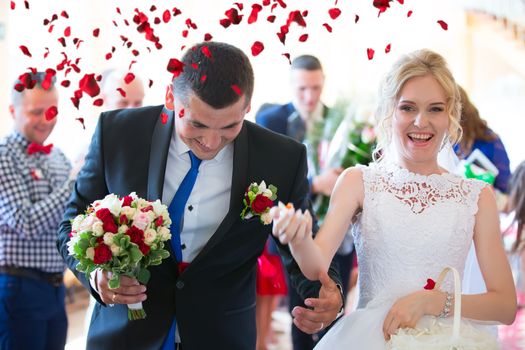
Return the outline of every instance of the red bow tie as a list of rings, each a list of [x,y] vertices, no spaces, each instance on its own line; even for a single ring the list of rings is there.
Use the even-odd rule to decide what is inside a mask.
[[[51,151],[53,147],[53,144],[49,144],[45,146],[42,145],[34,142],[33,142],[28,145],[27,150],[28,155],[31,155],[39,152],[45,154],[49,154]]]

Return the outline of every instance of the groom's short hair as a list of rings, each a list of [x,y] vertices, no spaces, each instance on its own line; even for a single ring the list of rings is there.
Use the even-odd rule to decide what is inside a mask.
[[[202,42],[188,49],[182,58],[183,68],[181,74],[173,79],[173,92],[186,104],[189,93],[193,93],[212,108],[219,109],[235,104],[244,94],[246,106],[250,103],[254,86],[254,73],[248,57],[237,47],[221,42]]]

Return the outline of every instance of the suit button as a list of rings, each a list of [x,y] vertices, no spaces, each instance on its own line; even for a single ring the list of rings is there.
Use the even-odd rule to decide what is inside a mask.
[[[180,281],[177,281],[176,285],[177,289],[181,290],[182,289],[184,288],[184,282],[182,280],[178,280]]]

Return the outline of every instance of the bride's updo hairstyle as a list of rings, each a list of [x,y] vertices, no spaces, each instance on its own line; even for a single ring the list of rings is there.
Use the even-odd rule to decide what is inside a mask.
[[[383,158],[388,147],[392,140],[392,120],[396,106],[398,102],[400,93],[405,83],[412,78],[424,76],[428,74],[432,75],[443,88],[447,97],[446,110],[448,112],[450,123],[447,141],[455,145],[461,137],[462,132],[460,124],[461,110],[460,92],[453,76],[447,65],[445,59],[440,55],[428,49],[422,49],[404,55],[394,64],[392,68],[387,74],[380,85],[379,92],[378,106],[375,115],[376,121],[378,128],[378,140],[377,145],[374,151],[374,160],[379,161]]]

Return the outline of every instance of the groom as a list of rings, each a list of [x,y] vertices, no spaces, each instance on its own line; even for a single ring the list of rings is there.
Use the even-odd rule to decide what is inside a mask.
[[[138,196],[151,200],[160,199],[169,206],[178,189],[186,186],[184,179],[190,168],[198,167],[198,174],[186,204],[182,204],[184,209],[179,244],[172,226],[171,256],[158,266],[150,267],[151,278],[146,287],[133,280],[123,276],[120,289],[108,289],[108,274],[98,270],[89,281],[81,274],[76,273],[98,301],[92,317],[87,343],[88,349],[167,349],[182,348],[186,350],[216,349],[243,350],[255,348],[255,297],[256,261],[263,249],[272,225],[263,225],[257,216],[244,221],[240,216],[246,189],[250,183],[263,181],[278,187],[277,200],[293,203],[296,208],[309,208],[306,156],[305,147],[290,139],[268,131],[243,119],[249,109],[254,84],[252,67],[246,55],[236,47],[223,43],[206,42],[189,49],[182,59],[183,69],[175,69],[173,83],[167,88],[165,106],[112,111],[101,114],[84,167],[79,176],[60,228],[58,247],[70,268],[75,271],[76,262],[67,252],[68,234],[71,230],[70,219],[83,212],[90,203],[112,192],[122,197],[135,190]],[[321,283],[306,280],[286,248],[278,244],[284,261],[300,294],[311,301],[311,309],[299,309],[294,322],[304,331],[313,333],[331,324],[342,307],[342,298],[336,283],[340,284],[337,273],[331,269]],[[148,318],[138,321],[128,321],[126,304],[142,301]]]

